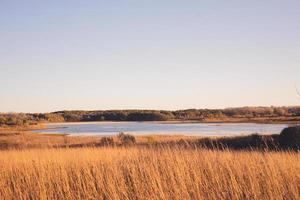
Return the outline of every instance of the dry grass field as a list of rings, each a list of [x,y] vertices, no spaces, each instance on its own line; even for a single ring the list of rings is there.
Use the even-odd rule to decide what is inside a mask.
[[[93,147],[98,146],[101,142],[101,136],[66,136],[68,135],[53,133],[55,134],[42,134],[33,133],[32,130],[37,130],[45,128],[42,124],[38,126],[26,127],[0,127],[0,150],[15,149],[45,148],[54,148],[77,147]],[[177,142],[181,140],[194,141],[203,137],[199,136],[170,135],[164,135],[164,132],[159,135],[147,135],[135,136],[136,144],[143,145],[151,145],[159,143]],[[121,143],[119,139],[118,135],[112,137],[116,145]]]
[[[101,136],[68,136],[61,134],[39,134],[33,133],[26,131],[13,130],[7,131],[3,131],[2,132],[0,128],[0,150],[15,149],[41,148],[48,148],[71,147],[86,147],[97,146],[101,141]],[[157,143],[177,142],[182,139],[188,141],[194,141],[202,137],[197,136],[170,135],[148,135],[146,136],[139,136],[135,137],[136,139],[136,143],[141,145],[145,144],[149,145]],[[111,138],[113,138],[116,144],[121,144],[117,135]]]
[[[119,147],[118,148],[104,147],[105,148],[36,149],[0,151],[0,199],[115,199],[170,199],[174,200],[191,199],[300,199],[300,154],[295,152],[222,151],[201,149],[165,148]]]

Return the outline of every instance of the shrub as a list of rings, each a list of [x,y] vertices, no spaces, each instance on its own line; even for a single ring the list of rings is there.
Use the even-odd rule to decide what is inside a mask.
[[[156,144],[157,142],[154,137],[150,136],[148,136],[147,139],[147,144]]]
[[[82,115],[75,113],[65,113],[63,116],[64,120],[68,122],[74,122],[81,121],[82,119]]]
[[[250,147],[256,148],[267,149],[276,149],[278,147],[277,136],[278,135],[266,135],[252,134],[250,137]]]
[[[113,146],[114,145],[114,141],[112,137],[102,137],[100,141],[100,145],[103,146]]]
[[[289,127],[284,129],[280,134],[279,139],[280,144],[283,148],[294,149],[300,149],[300,126],[292,126],[294,127]]]
[[[151,111],[147,112],[135,112],[131,113],[127,116],[127,120],[130,121],[164,121],[168,119],[168,116],[157,111]]]
[[[64,122],[65,120],[63,116],[58,114],[51,113],[48,113],[44,114],[44,117],[46,121],[51,122]]]
[[[209,137],[207,138],[203,138],[199,139],[196,143],[197,145],[203,148],[216,149],[222,149],[224,146],[223,142],[224,144],[223,138],[219,139],[209,138]]]
[[[127,134],[126,134],[122,132],[121,131],[118,136],[120,140],[123,145],[131,145],[136,143],[136,140],[134,136]]]
[[[199,139],[197,144],[201,146],[202,147],[211,148],[222,149],[226,148],[235,149],[277,149],[278,145],[278,140],[276,135],[265,135],[251,134],[253,135],[239,136],[231,137],[211,138],[203,138]]]
[[[0,116],[0,126],[6,124],[6,118],[2,116]]]

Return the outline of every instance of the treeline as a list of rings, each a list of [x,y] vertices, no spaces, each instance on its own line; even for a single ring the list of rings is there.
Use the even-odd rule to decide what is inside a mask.
[[[53,113],[52,114],[58,115],[63,117],[66,121],[155,121],[178,120],[198,120],[215,119],[238,118],[254,118],[283,117],[300,116],[300,107],[243,107],[239,108],[215,109],[193,109],[172,111],[160,110],[119,110],[97,111],[61,111]]]
[[[0,113],[0,126],[5,126],[3,125],[10,126],[21,126],[32,125],[36,125],[41,122],[65,122],[65,120],[63,116],[58,114],[48,113],[38,113],[34,114],[28,113]]]
[[[295,117],[300,116],[300,107],[241,107],[239,108],[215,109],[193,109],[172,111],[158,110],[117,110],[95,111],[61,111],[50,113],[35,113],[26,114],[8,113],[0,114],[0,125],[28,125],[40,122],[77,122],[100,121],[156,121],[179,120],[197,120],[204,121],[212,119],[218,120],[231,119],[244,119],[263,118],[286,117]]]

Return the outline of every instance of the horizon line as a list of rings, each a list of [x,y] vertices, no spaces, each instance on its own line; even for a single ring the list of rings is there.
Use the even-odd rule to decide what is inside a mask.
[[[88,109],[64,109],[46,112],[25,112],[19,111],[21,112],[16,111],[0,112],[0,114],[28,114],[47,113],[51,113],[66,112],[83,111],[87,112],[98,111],[141,111],[177,111],[196,110],[223,110],[230,109],[249,108],[295,108],[300,107],[300,105],[284,105],[276,106],[272,105],[268,106],[262,105],[260,106],[235,106],[219,108],[194,108],[174,109],[143,109],[133,108],[125,109],[127,108],[121,109],[92,109],[94,110]]]

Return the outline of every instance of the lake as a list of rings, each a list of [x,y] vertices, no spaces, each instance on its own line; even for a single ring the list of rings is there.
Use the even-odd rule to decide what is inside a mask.
[[[87,123],[51,123],[46,125],[47,129],[35,131],[41,133],[56,133],[74,135],[94,135],[109,136],[118,134],[119,132],[123,132],[132,134],[137,135],[151,135],[155,134],[166,135],[184,135],[207,136],[224,136],[245,135],[254,133],[265,134],[279,134],[283,128],[289,126],[285,124],[266,124],[244,123],[170,123],[162,122],[164,123],[156,122],[89,122]]]

